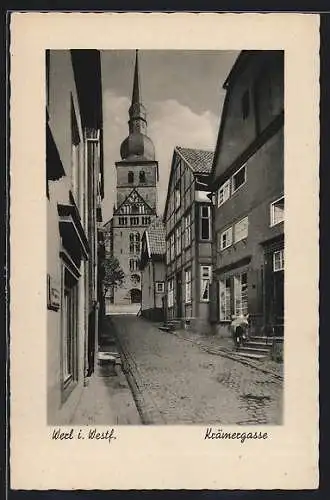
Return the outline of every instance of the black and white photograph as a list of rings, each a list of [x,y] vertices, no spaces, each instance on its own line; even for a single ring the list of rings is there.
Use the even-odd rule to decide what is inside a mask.
[[[213,51],[153,50],[47,50],[45,59],[47,84],[47,151],[48,339],[48,424],[104,425],[139,424],[281,425],[283,416],[283,370],[285,325],[284,302],[284,51],[272,50]]]
[[[118,13],[33,13],[13,13],[11,21],[10,70],[10,360],[11,488],[27,490],[288,489],[313,487],[318,481],[318,369],[319,23],[317,15],[274,14]]]

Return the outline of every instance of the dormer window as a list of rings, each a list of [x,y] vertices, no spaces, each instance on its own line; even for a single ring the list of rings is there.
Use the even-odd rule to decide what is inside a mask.
[[[145,183],[146,181],[145,173],[144,171],[140,171],[139,176],[139,182],[141,183]]]
[[[132,184],[133,182],[134,184],[134,173],[131,171],[129,171],[128,174],[128,183]]]

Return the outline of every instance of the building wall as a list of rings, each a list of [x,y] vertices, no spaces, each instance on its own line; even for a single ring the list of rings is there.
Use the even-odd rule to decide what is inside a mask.
[[[215,177],[219,178],[225,174],[236,159],[242,155],[253,141],[284,108],[284,81],[283,76],[284,57],[282,51],[274,51],[271,58],[269,52],[265,51],[264,55],[259,53],[250,57],[244,68],[228,87],[227,94],[223,110],[221,128],[221,132],[219,136],[221,153],[217,155]],[[245,92],[248,96],[249,115],[243,118],[243,102]]]
[[[57,207],[57,203],[69,203],[69,191],[72,187],[71,138],[71,96],[74,103],[80,135],[83,135],[76,89],[69,51],[51,51],[50,56],[49,81],[49,102],[48,106],[49,118],[49,123],[66,175],[58,181],[49,183],[49,198],[47,204],[47,272],[57,283],[59,290],[61,290],[62,282],[62,267],[60,258],[61,244]],[[61,309],[57,311],[47,310],[47,369],[48,423],[64,424],[68,422],[80,395],[84,378],[84,356],[78,358],[78,384],[64,403],[63,398],[63,392],[61,386],[62,373],[61,368],[61,322],[62,316]],[[78,322],[79,326],[77,344],[80,352],[85,353],[85,341],[86,319],[80,302]],[[83,277],[78,284],[79,289],[78,296],[84,289]]]
[[[113,229],[113,256],[117,258],[122,269],[125,275],[125,280],[122,286],[115,289],[114,292],[114,304],[131,304],[131,296],[130,291],[133,289],[141,290],[141,282],[134,282],[131,277],[134,274],[141,276],[138,266],[133,272],[130,268],[130,260],[134,260],[138,263],[140,256],[140,252],[130,253],[130,233],[140,233],[140,240],[142,243],[142,236],[147,226],[133,226],[125,228],[119,227],[114,224]],[[156,216],[151,216],[151,222],[153,221]]]
[[[230,319],[222,321],[220,317],[220,298],[219,281],[231,280],[243,273],[247,273],[247,287],[248,311],[250,315],[252,333],[264,333],[267,327],[267,307],[265,298],[269,292],[268,264],[266,255],[267,241],[278,249],[283,248],[284,222],[271,226],[270,204],[284,195],[284,136],[283,125],[278,119],[283,109],[283,60],[278,54],[272,59],[263,54],[259,59],[252,59],[241,74],[236,76],[233,85],[229,87],[221,125],[223,132],[217,157],[215,161],[216,173],[213,182],[217,188],[231,177],[244,164],[247,173],[245,183],[222,204],[215,207],[214,226],[214,238],[212,247],[213,259],[213,275],[214,279],[212,312],[211,316],[217,333],[225,336],[230,334]],[[248,217],[248,236],[224,249],[220,248],[220,235],[246,216]],[[249,116],[243,119],[242,115],[241,98],[245,91],[249,91],[250,103]],[[248,153],[247,162],[243,156]],[[256,145],[251,149],[254,140]]]
[[[142,197],[150,206],[152,208],[156,210],[157,204],[157,191],[156,187],[157,181],[157,162],[153,162],[148,164],[125,164],[123,165],[119,163],[116,164],[117,176],[117,207],[122,203],[135,187]],[[130,183],[128,181],[128,172],[134,172],[134,182]],[[145,181],[143,184],[139,180],[139,175],[142,170],[145,174]]]
[[[86,144],[71,57],[70,51],[58,50],[49,52],[48,90],[47,96],[48,125],[57,148],[59,159],[65,174],[58,180],[48,180],[47,211],[47,272],[52,284],[59,294],[60,302],[58,310],[47,308],[47,420],[49,424],[65,425],[69,423],[81,394],[84,385],[88,358],[88,316],[90,309],[90,296],[96,297],[97,251],[95,212],[92,218],[87,217],[92,209],[91,202],[96,213],[99,187],[99,150],[94,159],[90,157],[92,164],[85,161]],[[79,266],[80,275],[75,286],[77,298],[77,309],[74,321],[76,328],[76,337],[74,353],[74,379],[65,389],[63,376],[64,342],[63,338],[64,326],[64,262],[61,252],[66,252],[69,256],[77,250],[64,246],[59,225],[58,204],[71,206],[75,203],[85,236],[93,253],[88,260],[82,259]],[[77,162],[73,162],[72,127],[72,105],[73,107],[80,141],[76,158]],[[93,193],[88,188],[88,178],[95,175]],[[91,280],[96,288],[91,290]]]
[[[160,321],[164,319],[163,312],[163,301],[166,293],[157,291],[156,283],[159,282],[165,283],[165,266],[163,261],[155,261],[150,259],[141,273],[142,293],[142,315],[152,320]]]
[[[165,225],[166,229],[166,289],[167,305],[166,309],[168,319],[181,319],[185,326],[203,332],[209,330],[208,318],[209,314],[209,304],[201,300],[201,265],[211,266],[211,239],[206,242],[201,241],[200,234],[200,207],[205,206],[211,207],[209,199],[204,196],[202,202],[198,201],[201,195],[200,190],[195,189],[195,179],[191,170],[178,155],[174,160],[168,190],[168,201]],[[191,242],[186,246],[185,236],[186,232],[184,218],[190,214],[191,226]],[[191,272],[191,300],[187,302],[185,281],[186,273],[189,268]],[[176,230],[179,226],[181,230],[181,253],[176,253]],[[180,195],[181,203],[179,209],[175,208],[175,189],[179,182],[180,188]],[[173,278],[173,306],[169,306],[169,285]],[[175,238],[174,255],[172,255],[170,242],[172,233]]]

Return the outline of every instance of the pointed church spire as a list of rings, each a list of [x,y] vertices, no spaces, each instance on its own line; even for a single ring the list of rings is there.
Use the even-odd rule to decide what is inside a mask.
[[[136,49],[135,64],[134,79],[133,86],[132,101],[132,105],[136,103],[140,103],[140,97],[141,93],[140,86],[139,62],[138,55],[138,49]]]
[[[149,160],[154,161],[155,157],[155,153],[153,144],[151,140],[147,135],[147,129],[146,110],[142,102],[141,95],[141,91],[139,65],[139,53],[137,49],[135,52],[135,63],[133,83],[132,100],[129,110],[129,119],[128,123],[129,127],[129,135],[123,142],[120,150],[122,159],[135,158],[141,158],[145,160]]]
[[[133,84],[132,101],[129,110],[129,114],[130,118],[129,123],[129,129],[130,133],[136,132],[145,133],[147,124],[146,119],[146,111],[141,101],[141,89],[140,84],[139,63],[139,59],[138,50],[136,50],[135,63],[134,75]]]

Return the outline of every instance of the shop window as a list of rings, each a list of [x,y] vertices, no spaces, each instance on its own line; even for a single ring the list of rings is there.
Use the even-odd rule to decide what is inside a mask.
[[[200,206],[200,236],[201,240],[210,240],[211,238],[211,211],[210,206]]]
[[[270,208],[271,220],[271,224],[269,225],[273,226],[278,224],[284,221],[284,197],[282,197],[271,203]]]
[[[235,316],[240,316],[244,315],[245,316],[248,312],[248,290],[247,277],[247,273],[242,273],[234,277],[234,312]]]
[[[211,266],[201,266],[201,292],[200,297],[202,302],[203,301],[208,302],[209,300],[210,281],[211,279]]]
[[[284,249],[280,249],[282,250],[276,251],[273,254],[273,270],[274,272],[283,271],[284,269]]]
[[[185,303],[190,303],[191,301],[191,279],[192,281],[191,272],[191,268],[185,270]]]
[[[245,217],[235,224],[234,229],[234,241],[235,243],[248,237],[248,217]]]
[[[220,312],[219,316],[221,321],[231,321],[231,281],[229,277],[227,279],[219,281],[219,302]]]

